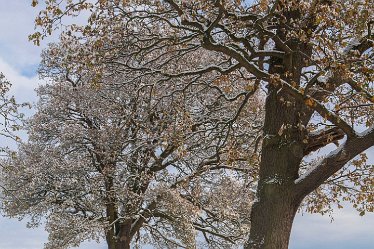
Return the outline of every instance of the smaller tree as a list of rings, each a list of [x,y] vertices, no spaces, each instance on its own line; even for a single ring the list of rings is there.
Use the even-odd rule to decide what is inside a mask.
[[[5,78],[4,74],[0,72],[0,130],[0,136],[9,138],[17,140],[20,139],[13,133],[18,130],[19,130],[20,126],[19,127],[19,122],[25,115],[18,112],[19,107],[23,107],[29,105],[25,103],[21,104],[18,104],[13,96],[8,95],[11,85],[11,83]],[[3,151],[7,148],[2,148]]]
[[[16,135],[16,131],[20,130],[20,124],[24,117],[23,113],[19,112],[19,108],[28,106],[28,103],[18,104],[13,96],[9,96],[9,91],[12,84],[7,80],[2,72],[0,72],[0,137],[1,141],[0,146],[0,157],[3,157],[9,154],[9,145],[13,140],[18,141],[20,138]],[[1,204],[2,193],[9,193],[2,183],[0,178],[0,208]],[[0,162],[0,171],[3,166]]]
[[[9,216],[22,218],[30,215],[32,219],[31,226],[39,225],[42,217],[46,217],[49,240],[45,248],[65,248],[78,245],[85,240],[105,238],[109,249],[130,248],[131,244],[135,245],[151,243],[158,248],[221,248],[234,247],[243,242],[244,236],[249,229],[248,208],[252,200],[252,191],[244,186],[250,180],[241,173],[249,170],[243,167],[242,161],[247,161],[248,148],[256,141],[256,129],[244,136],[245,120],[234,120],[230,112],[220,112],[222,105],[232,105],[237,103],[216,101],[220,92],[200,85],[184,86],[200,88],[201,95],[180,92],[170,87],[184,83],[152,85],[153,80],[150,76],[146,81],[125,83],[128,76],[106,70],[95,72],[89,67],[60,64],[64,48],[53,45],[44,58],[41,74],[52,78],[52,82],[38,88],[39,101],[36,114],[25,124],[30,138],[28,142],[19,144],[18,151],[7,159],[1,172],[1,180],[7,189],[3,203],[3,209]],[[216,114],[208,117],[221,119],[223,125],[212,126],[202,115],[208,109]],[[253,102],[252,108],[246,110],[246,118],[261,118],[254,106],[261,103]],[[240,139],[247,143],[237,143]]]

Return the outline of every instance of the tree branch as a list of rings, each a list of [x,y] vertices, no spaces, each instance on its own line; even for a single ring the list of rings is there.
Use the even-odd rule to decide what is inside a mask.
[[[312,133],[308,134],[308,142],[304,150],[304,156],[323,147],[327,145],[327,144],[334,143],[343,138],[344,138],[344,133],[341,129],[337,127],[332,127],[334,128],[326,129],[322,130],[317,133]]]
[[[374,96],[369,92],[363,88],[361,87],[359,83],[352,79],[348,80],[347,82],[352,88],[353,89],[358,92],[364,95],[365,98],[369,101],[373,103],[374,103]]]
[[[337,115],[327,109],[324,105],[314,98],[309,95],[302,94],[298,89],[292,86],[287,82],[281,79],[281,83],[285,90],[298,101],[303,102],[311,109],[314,110],[320,114],[321,116],[335,125],[345,132],[348,137],[354,137],[357,135],[356,134],[353,128],[347,123]]]
[[[313,166],[305,173],[296,180],[295,181],[295,190],[298,197],[302,198],[304,197],[319,186],[344,166],[348,162],[356,156],[363,152],[370,147],[374,146],[374,125],[372,127],[352,138],[348,138],[346,142],[339,147]]]

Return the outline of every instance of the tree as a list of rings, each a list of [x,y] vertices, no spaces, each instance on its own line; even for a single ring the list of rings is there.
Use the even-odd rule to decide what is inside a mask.
[[[2,144],[0,148],[0,156],[3,157],[9,154],[9,147],[5,145],[11,141],[18,141],[20,138],[15,134],[21,127],[21,123],[24,117],[23,113],[19,112],[19,109],[29,105],[26,103],[20,104],[16,102],[15,98],[13,96],[9,96],[9,91],[12,84],[5,78],[4,74],[0,72],[0,136],[2,140]],[[7,189],[3,186],[0,180],[0,191],[6,193]],[[3,165],[0,163],[0,170]]]
[[[4,137],[17,140],[19,138],[13,133],[20,128],[19,121],[23,118],[23,114],[18,112],[19,107],[23,107],[27,105],[26,103],[22,104],[18,104],[13,96],[9,96],[9,92],[11,85],[9,81],[5,78],[4,74],[0,72],[0,127],[1,125],[0,132],[0,136],[4,138]],[[1,148],[1,152],[3,152],[8,148]]]
[[[372,175],[372,170],[364,165],[365,160],[358,160],[350,167],[346,166],[352,159],[374,145],[373,110],[373,63],[372,42],[373,8],[369,1],[330,1],[322,0],[298,1],[270,0],[248,1],[221,0],[211,1],[155,1],[151,0],[133,1],[101,0],[95,1],[67,1],[62,4],[51,1],[35,21],[42,30],[29,37],[37,43],[60,23],[62,17],[75,15],[84,10],[91,12],[87,25],[72,25],[67,27],[63,40],[78,39],[88,46],[77,54],[69,53],[74,58],[86,58],[86,64],[99,61],[111,66],[113,71],[137,72],[135,80],[152,74],[161,82],[177,79],[192,82],[215,73],[220,80],[208,82],[225,92],[234,89],[236,93],[241,93],[243,106],[253,96],[261,94],[261,88],[266,94],[265,115],[257,189],[257,199],[251,210],[251,228],[245,248],[287,248],[294,215],[304,199],[332,179],[339,179],[333,175],[352,176],[351,170],[362,169]],[[339,147],[311,163],[304,159],[312,152],[339,140],[343,142]],[[339,183],[347,184],[354,189],[368,182],[364,174],[352,183],[344,181]],[[186,67],[178,65],[187,58],[193,58],[197,63]],[[364,197],[373,198],[367,186],[363,187]],[[235,84],[238,77],[245,80],[248,84]],[[336,188],[334,193],[341,193],[345,188]],[[372,207],[362,205],[364,210],[372,211]],[[363,202],[366,198],[359,198],[353,201]],[[205,64],[198,63],[205,60]]]
[[[151,87],[152,77],[135,82],[121,84],[133,75],[115,73],[102,69],[100,78],[91,68],[77,67],[81,64],[70,63],[68,68],[59,60],[66,52],[61,44],[53,44],[44,55],[40,71],[42,76],[49,77],[50,83],[38,88],[39,101],[36,114],[24,124],[29,135],[29,142],[21,142],[18,149],[3,164],[1,181],[7,190],[4,194],[3,209],[9,216],[22,218],[30,215],[32,219],[31,226],[39,226],[42,217],[46,217],[49,240],[45,248],[66,248],[79,245],[84,240],[105,238],[109,249],[126,249],[136,245],[150,243],[159,248],[223,248],[232,247],[243,240],[248,228],[248,207],[253,199],[252,191],[243,187],[246,183],[242,172],[247,170],[240,157],[238,145],[232,143],[243,137],[235,126],[251,119],[251,123],[260,118],[256,109],[247,110],[245,118],[237,121],[229,119],[233,114],[226,111],[228,104],[233,107],[239,103],[217,101],[218,91],[214,89],[206,89],[204,85],[186,86],[192,93],[174,94],[167,97],[170,85]],[[198,105],[201,100],[212,106],[209,111],[224,124],[212,129],[208,119],[192,131],[190,123],[202,122],[200,113],[208,111]],[[245,133],[248,147],[255,139],[257,130]],[[69,49],[79,50],[82,45],[70,43]],[[196,241],[197,231],[206,241]],[[187,116],[185,106],[195,109]],[[204,92],[201,96],[194,93],[198,90]],[[236,147],[237,155],[231,153]]]

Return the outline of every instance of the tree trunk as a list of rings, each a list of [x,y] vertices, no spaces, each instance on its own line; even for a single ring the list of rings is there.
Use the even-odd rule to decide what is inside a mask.
[[[302,145],[294,141],[287,143],[278,135],[272,138],[272,142],[266,142],[263,146],[263,152],[260,170],[260,177],[257,190],[257,199],[252,208],[251,215],[251,227],[249,239],[244,249],[287,249],[293,221],[296,213],[302,199],[296,194],[294,181],[298,176],[298,169],[302,155]]]
[[[118,227],[117,220],[118,216],[117,212],[115,196],[114,197],[113,190],[114,185],[113,181],[113,177],[109,176],[105,176],[106,199],[106,212],[107,220],[110,224],[110,228],[106,231],[106,240],[108,245],[108,249],[116,249],[116,238]],[[103,166],[104,171],[111,168],[110,166]]]
[[[116,243],[116,248],[114,249],[130,249],[130,246],[132,238],[131,233],[130,235],[132,222],[131,220],[127,220],[120,224],[120,228],[118,236]]]
[[[116,242],[114,234],[112,231],[112,228],[111,230],[106,232],[106,240],[108,247],[108,249],[116,249]]]
[[[290,193],[283,193],[275,190],[274,193],[263,201],[256,202],[252,208],[251,217],[251,225],[250,236],[244,248],[247,249],[288,249],[289,239],[293,222],[298,206],[298,202],[294,201]]]
[[[257,200],[252,208],[251,215],[251,228],[249,238],[244,248],[247,249],[287,249],[293,221],[296,213],[301,201],[299,197],[296,197],[295,185],[294,181],[298,178],[298,174],[300,163],[304,155],[304,146],[303,141],[306,135],[306,131],[302,127],[303,119],[302,111],[304,104],[299,103],[292,99],[277,81],[269,83],[267,96],[265,106],[264,135],[262,146],[259,179],[257,190]],[[269,72],[278,74],[284,80],[291,82],[299,82],[302,62],[298,55],[287,55],[285,60],[275,58],[270,64]],[[289,44],[292,47],[297,45]]]
[[[264,139],[262,147],[262,154],[260,166],[259,179],[257,191],[257,200],[252,208],[251,219],[251,229],[249,239],[244,249],[287,249],[293,220],[301,201],[296,194],[294,181],[298,178],[298,172],[300,163],[303,157],[304,146],[302,142],[304,134],[297,127],[299,122],[298,115],[295,115],[295,109],[289,108],[279,101],[282,95],[276,88],[270,87],[266,105],[266,114],[264,126]]]
[[[115,236],[112,229],[106,232],[106,240],[108,245],[108,249],[130,249],[130,248],[132,237],[130,233],[131,227],[131,223],[132,222],[128,221],[120,224],[119,233],[116,235]]]

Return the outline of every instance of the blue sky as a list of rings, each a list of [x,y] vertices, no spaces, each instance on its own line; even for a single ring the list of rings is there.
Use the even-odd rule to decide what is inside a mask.
[[[41,47],[37,47],[28,41],[27,37],[33,30],[33,19],[38,11],[31,7],[31,0],[0,0],[0,72],[3,72],[13,84],[12,94],[21,101],[36,101],[36,96],[33,90],[41,83],[36,74],[36,70],[40,59],[39,55],[46,42],[43,43]],[[361,217],[346,204],[346,208],[336,211],[334,215],[334,221],[330,223],[330,217],[326,216],[305,214],[304,215],[298,214],[295,221],[291,237],[290,249],[310,249],[314,248],[325,249],[369,249],[373,248],[374,242],[374,213]],[[26,229],[26,221],[20,221],[13,219],[4,218],[0,216],[0,249],[41,249],[47,239],[47,235],[43,228],[33,229]],[[78,248],[83,249],[106,249],[105,243],[100,244],[92,243],[84,243]],[[374,148],[367,152],[372,163],[374,160]],[[0,143],[4,143],[4,140],[0,140]],[[49,41],[54,41],[52,37]]]

